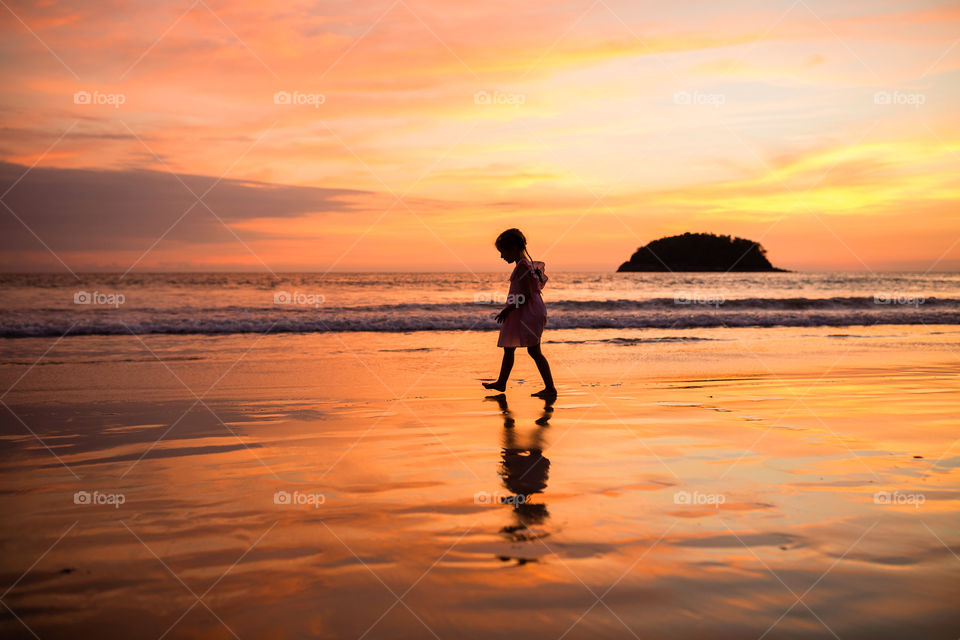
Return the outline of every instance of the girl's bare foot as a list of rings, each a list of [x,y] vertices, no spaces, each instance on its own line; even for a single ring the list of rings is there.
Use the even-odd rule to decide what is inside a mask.
[[[546,388],[531,394],[532,397],[547,398],[554,398],[557,396],[557,392],[556,388]]]
[[[482,384],[484,388],[489,389],[493,389],[501,392],[505,392],[506,383],[504,382],[497,381],[491,383],[483,382]]]

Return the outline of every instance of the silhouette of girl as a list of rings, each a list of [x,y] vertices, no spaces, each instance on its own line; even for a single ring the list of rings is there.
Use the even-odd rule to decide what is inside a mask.
[[[517,264],[510,277],[510,287],[506,306],[496,315],[496,321],[501,325],[498,346],[504,349],[499,379],[492,383],[482,383],[485,388],[504,392],[514,361],[514,352],[517,347],[525,347],[536,364],[546,387],[530,395],[543,398],[555,397],[557,393],[548,362],[541,350],[540,341],[546,321],[546,309],[540,292],[546,282],[542,262],[534,263],[526,251],[526,239],[519,229],[511,228],[500,234],[494,243],[504,261]]]

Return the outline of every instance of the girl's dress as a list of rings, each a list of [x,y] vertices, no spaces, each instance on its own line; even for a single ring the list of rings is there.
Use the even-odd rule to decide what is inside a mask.
[[[531,264],[525,257],[518,261],[510,279],[508,305],[512,306],[526,294],[526,286],[520,283],[522,277],[530,282],[531,299],[511,311],[502,322],[497,347],[526,347],[539,345],[546,322],[546,309],[541,295],[542,285]]]

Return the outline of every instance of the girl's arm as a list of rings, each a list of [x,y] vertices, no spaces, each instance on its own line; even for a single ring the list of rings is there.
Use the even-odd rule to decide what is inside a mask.
[[[518,306],[528,303],[532,298],[534,294],[533,278],[536,277],[532,264],[528,269],[524,270],[520,278],[520,283],[522,291],[523,300],[519,302]]]
[[[531,300],[533,293],[532,277],[536,277],[529,268],[520,274],[519,280],[521,291],[519,295],[522,299],[508,300],[504,308],[499,312],[495,318],[499,324],[505,317],[514,310],[526,304]]]
[[[535,275],[531,268],[522,271],[519,277],[519,281],[521,292],[519,294],[523,299],[508,301],[508,308],[518,308],[528,303],[532,298],[534,294],[533,281]]]

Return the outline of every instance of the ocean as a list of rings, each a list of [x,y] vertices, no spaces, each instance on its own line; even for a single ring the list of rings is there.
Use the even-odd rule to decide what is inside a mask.
[[[11,338],[74,335],[150,334],[217,334],[283,332],[385,332],[495,330],[494,312],[505,303],[508,287],[508,270],[495,273],[292,273],[273,275],[248,273],[79,274],[7,274],[0,276],[0,336]],[[811,273],[624,273],[552,272],[544,294],[548,310],[548,329],[694,329],[704,327],[796,327],[876,325],[960,325],[960,273],[895,273],[833,272]]]

